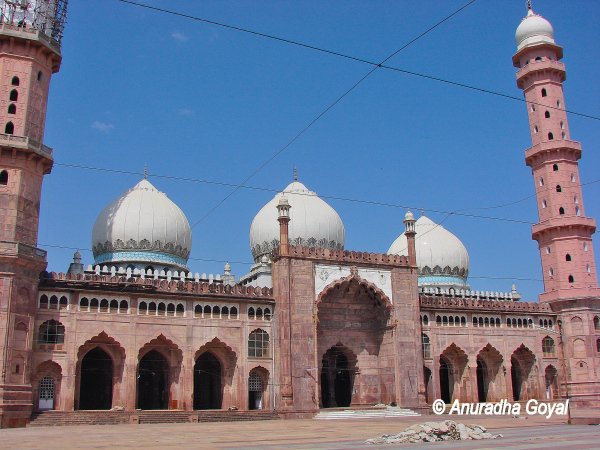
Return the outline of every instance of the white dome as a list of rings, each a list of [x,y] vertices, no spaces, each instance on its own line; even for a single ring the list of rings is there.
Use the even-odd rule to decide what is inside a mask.
[[[252,222],[250,229],[250,244],[252,253],[256,262],[260,261],[260,257],[269,253],[279,242],[279,229],[277,205],[284,193],[290,205],[289,242],[294,245],[343,249],[345,236],[345,230],[341,219],[335,210],[313,192],[308,190],[301,182],[294,181],[285,188],[283,193],[279,193],[260,210]]]
[[[98,216],[94,225],[92,235],[92,246],[96,264],[119,265],[130,262],[156,264],[155,270],[169,267],[184,269],[191,249],[192,239],[190,225],[182,210],[163,193],[159,191],[148,181],[144,179],[107,206]]]
[[[420,284],[433,284],[464,285],[468,274],[469,266],[469,257],[466,248],[458,238],[442,226],[435,223],[425,216],[421,216],[415,223],[416,236],[415,241],[417,265],[419,270],[419,276],[427,280],[420,279]],[[387,253],[408,256],[407,239],[403,232],[392,244]],[[436,277],[445,279],[440,282]]]
[[[549,21],[534,12],[530,9],[526,17],[521,22],[516,31],[515,36],[516,42],[519,50],[526,46],[542,43],[548,43],[555,44],[553,28]]]

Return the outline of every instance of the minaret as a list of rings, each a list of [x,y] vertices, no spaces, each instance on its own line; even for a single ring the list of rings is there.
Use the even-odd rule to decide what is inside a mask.
[[[600,299],[591,237],[596,228],[594,219],[585,216],[578,164],[581,154],[581,144],[570,139],[562,84],[565,79],[565,68],[562,62],[562,48],[555,44],[552,24],[533,11],[528,3],[528,13],[516,30],[517,52],[513,57],[513,63],[519,69],[516,75],[518,87],[524,90],[533,144],[525,153],[526,164],[532,168],[540,221],[532,227],[532,236],[539,244],[543,271],[544,291],[540,296],[540,301],[547,302],[558,315],[557,326],[558,336],[553,335],[562,350],[562,363],[559,372],[562,396],[570,399],[571,411],[579,409],[583,412],[600,407],[600,381],[597,374],[600,367],[600,355],[597,351],[598,339],[596,325],[600,308]]]
[[[532,238],[538,242],[541,256],[545,292],[540,295],[540,301],[551,301],[559,299],[599,295],[592,239],[596,226],[592,218],[586,217],[578,169],[578,161],[581,157],[581,143],[571,140],[566,112],[563,85],[565,78],[565,66],[560,60],[563,55],[563,49],[555,43],[553,29],[548,20],[533,12],[529,3],[527,15],[516,30],[517,53],[513,57],[513,65],[519,69],[516,75],[518,88],[523,89],[526,101],[533,146],[526,150],[526,164],[532,168],[539,213],[539,222],[532,227]]]
[[[66,16],[67,0],[0,0],[0,269],[3,273],[0,282],[0,427],[21,426],[28,422],[34,403],[32,396],[31,379],[34,368],[30,367],[34,330],[34,320],[37,304],[37,286],[40,272],[46,268],[46,252],[36,247],[37,241],[42,179],[53,167],[52,149],[43,144],[46,109],[51,76],[59,70],[61,59],[61,38]]]

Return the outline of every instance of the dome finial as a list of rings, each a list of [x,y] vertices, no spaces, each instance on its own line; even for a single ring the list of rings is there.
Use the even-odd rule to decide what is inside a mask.
[[[293,181],[298,181],[298,172],[297,167],[294,166],[293,171]]]
[[[531,0],[527,0],[526,3],[528,11],[532,10],[532,7]]]
[[[148,176],[148,169],[147,164],[144,164],[144,170],[143,175],[145,180],[147,180]]]

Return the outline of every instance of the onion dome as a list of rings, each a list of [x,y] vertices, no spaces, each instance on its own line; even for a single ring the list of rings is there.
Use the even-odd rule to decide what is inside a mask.
[[[293,245],[338,249],[343,249],[345,236],[345,231],[343,223],[340,217],[334,209],[299,181],[295,180],[286,187],[283,192],[279,193],[263,207],[253,219],[250,229],[250,244],[252,253],[256,263],[260,262],[263,255],[269,255],[273,249],[278,246],[280,233],[279,229],[277,205],[282,197],[288,201],[290,206],[289,213],[290,217],[289,228],[289,243]]]
[[[526,46],[528,46],[543,43],[555,44],[554,37],[554,31],[552,26],[548,20],[529,9],[526,17],[522,20],[515,33],[515,39],[519,50]]]
[[[469,268],[469,258],[467,250],[461,241],[453,234],[440,225],[435,223],[425,216],[421,216],[415,223],[416,236],[415,241],[417,263],[419,274],[419,286],[436,286],[462,288],[467,288],[466,282]],[[392,254],[408,256],[407,236],[403,233],[392,243],[387,253]]]
[[[145,269],[149,266],[156,270],[187,270],[186,264],[191,250],[192,237],[190,225],[182,210],[163,193],[158,191],[148,180],[144,179],[107,206],[98,216],[94,225],[92,235],[92,247],[96,264],[129,267]]]

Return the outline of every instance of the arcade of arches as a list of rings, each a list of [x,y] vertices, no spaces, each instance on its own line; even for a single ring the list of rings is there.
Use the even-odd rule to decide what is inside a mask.
[[[139,351],[133,364],[129,367],[124,348],[121,344],[103,332],[79,347],[74,386],[70,385],[64,376],[64,368],[54,360],[38,364],[33,382],[37,410],[60,409],[69,409],[68,390],[71,386],[74,391],[72,408],[78,410],[108,410],[116,406],[121,406],[144,410],[186,409],[190,410],[225,409],[233,406],[245,409],[262,409],[271,407],[270,390],[270,372],[266,367],[252,365],[245,375],[237,366],[237,355],[231,348],[216,338],[199,348],[196,353],[190,371],[185,370],[184,355],[177,345],[162,335],[146,343]],[[187,391],[181,388],[186,383],[191,387],[188,401]],[[236,389],[241,385],[245,385],[245,390]],[[132,391],[135,398],[128,401]]]
[[[553,364],[543,363],[542,374],[537,366],[539,362],[534,353],[522,343],[508,358],[504,357],[498,349],[488,343],[472,357],[467,355],[460,347],[453,343],[444,350],[437,358],[426,359],[423,371],[425,397],[427,404],[440,397],[447,404],[457,399],[462,402],[495,402],[505,399],[513,401],[525,401],[529,399],[559,399],[559,372]]]

